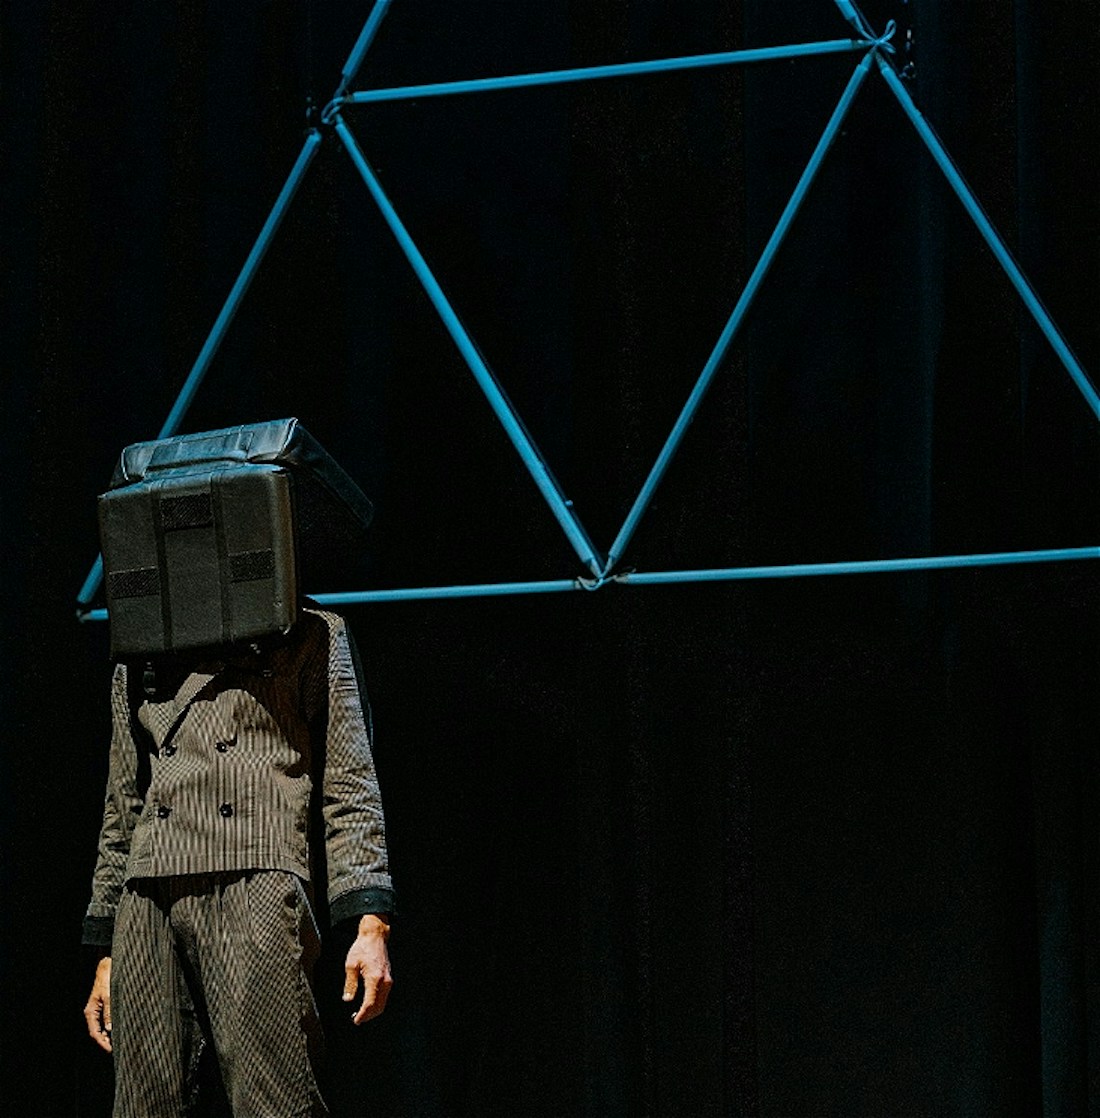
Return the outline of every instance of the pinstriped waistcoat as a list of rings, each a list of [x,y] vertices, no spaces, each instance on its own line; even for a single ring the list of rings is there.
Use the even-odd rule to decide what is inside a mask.
[[[143,695],[123,663],[116,667],[112,684],[112,738],[107,792],[91,901],[85,921],[84,942],[108,944],[122,887],[128,879],[251,869],[283,869],[312,881],[311,869],[324,860],[331,919],[391,909],[391,898],[381,802],[371,750],[368,715],[343,618],[326,611],[305,607],[289,637],[271,651],[194,664],[193,669],[158,685],[155,695]],[[318,806],[323,820],[323,851],[310,851],[311,818]]]

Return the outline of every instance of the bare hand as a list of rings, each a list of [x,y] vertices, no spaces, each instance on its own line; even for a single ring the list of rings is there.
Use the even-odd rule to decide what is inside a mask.
[[[364,915],[360,921],[358,934],[346,957],[343,1001],[354,1000],[361,978],[363,985],[363,1001],[352,1019],[354,1024],[358,1025],[381,1014],[384,1009],[393,982],[388,958],[387,943],[390,931],[388,921],[376,915]]]
[[[110,991],[111,957],[107,956],[98,962],[92,990],[84,1010],[84,1014],[89,1034],[96,1043],[107,1052],[112,1052],[111,1037],[111,998]]]

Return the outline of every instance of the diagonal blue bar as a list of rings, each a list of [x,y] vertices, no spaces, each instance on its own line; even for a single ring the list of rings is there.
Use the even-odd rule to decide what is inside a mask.
[[[859,35],[869,35],[869,28],[862,14],[850,0],[835,0],[836,6],[845,19]]]
[[[920,112],[892,66],[879,55],[878,61],[879,69],[888,85],[971,218],[1030,313],[1096,416],[1100,420],[1100,396],[1007,247],[931,126]]]
[[[346,97],[344,104],[358,105],[378,102],[495,91],[667,72],[867,50],[871,44],[860,40],[844,39],[680,57],[615,64],[409,86],[357,91]]]
[[[511,406],[392,205],[346,124],[337,112],[332,118],[335,129],[427,294],[521,458],[580,559],[595,575],[601,567],[594,548],[582,525],[561,493],[540,453]]]
[[[1006,552],[880,560],[837,562],[643,573],[630,572],[615,577],[613,581],[628,585],[647,585],[676,583],[749,580],[909,572],[1067,561],[1100,559],[1100,546],[1083,548]]]
[[[869,72],[874,52],[869,52],[855,69],[761,255],[738,301],[684,407],[610,549],[604,573],[609,572],[625,550],[676,452],[710,384],[757,293],[864,80]]]
[[[370,14],[350,55],[341,72],[340,81],[336,96],[340,97],[354,79],[365,57],[390,6],[392,0],[376,0]]]
[[[167,418],[156,438],[167,438],[177,432],[244,297],[321,143],[321,132],[311,130],[215,322]],[[96,560],[77,598],[78,606],[85,606],[95,594],[102,580],[102,557]]]
[[[102,554],[96,556],[96,558],[77,597],[78,616],[81,612],[81,607],[85,607],[94,596],[102,582],[104,571]]]
[[[321,143],[321,132],[312,129],[307,136],[302,149],[267,218],[216,320],[168,417],[159,431],[157,438],[166,438],[177,433],[184,417],[281,223]]]

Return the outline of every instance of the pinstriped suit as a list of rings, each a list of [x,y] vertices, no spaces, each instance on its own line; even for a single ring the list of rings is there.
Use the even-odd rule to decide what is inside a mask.
[[[116,667],[112,687],[113,725],[109,782],[91,900],[85,923],[85,942],[107,944],[123,885],[128,879],[251,869],[284,869],[312,881],[310,857],[327,862],[328,897],[333,921],[368,911],[389,911],[391,901],[382,810],[370,747],[368,724],[345,624],[338,615],[307,607],[288,640],[263,657],[250,654],[200,664],[150,697],[140,695],[140,681],[130,679],[125,663]],[[323,851],[309,849],[311,795],[319,784],[325,838]]]
[[[369,718],[346,625],[336,614],[306,606],[288,637],[272,649],[159,669],[152,695],[146,692],[140,666],[117,665],[112,682],[112,739],[108,786],[91,899],[84,925],[85,943],[113,946],[112,996],[116,1004],[116,1114],[137,1117],[184,1114],[198,1054],[213,1037],[236,1115],[324,1114],[312,1072],[314,1013],[307,982],[316,933],[305,892],[285,886],[289,880],[326,881],[332,921],[393,908],[381,805],[370,745]],[[244,992],[268,998],[261,1012],[241,1013]],[[240,999],[225,995],[247,978]],[[208,1025],[196,1026],[195,1000]]]

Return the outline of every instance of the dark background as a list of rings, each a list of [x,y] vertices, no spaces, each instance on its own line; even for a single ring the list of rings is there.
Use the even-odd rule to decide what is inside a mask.
[[[392,942],[397,985],[385,1017],[359,1033],[333,1022],[336,1111],[406,1116],[1100,1115],[1098,644],[1096,565],[1078,563],[962,572],[640,588],[538,597],[349,608],[369,678],[402,915]],[[93,4],[77,0],[20,0],[5,7],[0,43],[2,203],[3,861],[4,1112],[93,1116],[108,1112],[109,1063],[83,1034],[81,1009],[93,975],[77,947],[105,781],[108,665],[105,626],[77,624],[72,602],[96,550],[94,503],[124,443],[155,436],[301,143],[308,97],[326,102],[369,5],[299,0]],[[881,81],[872,74],[746,325],[624,561],[642,570],[1094,545],[1100,520],[1096,420],[1045,345]],[[346,114],[397,206],[601,548],[607,547],[699,371],[856,60],[838,57],[350,110]],[[329,138],[194,405],[186,431],[296,414],[378,502],[372,547],[321,590],[571,577],[579,568],[335,140]],[[869,18],[913,31],[911,87],[1087,368],[1100,369],[1099,17],[1085,1],[867,0]],[[847,27],[828,0],[395,1],[356,85],[431,81],[847,36]]]

